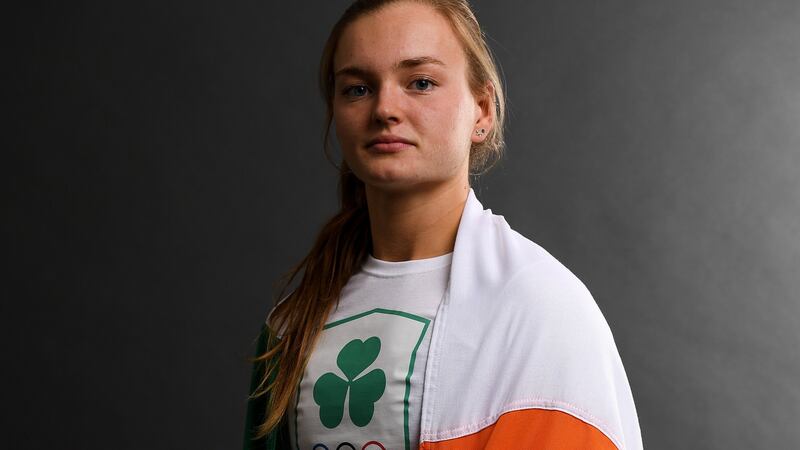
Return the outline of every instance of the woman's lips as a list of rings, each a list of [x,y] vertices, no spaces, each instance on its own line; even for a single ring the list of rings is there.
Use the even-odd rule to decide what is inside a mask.
[[[381,153],[391,153],[400,151],[408,147],[412,147],[412,144],[401,142],[391,142],[387,143],[377,143],[370,146],[368,148],[373,151]]]

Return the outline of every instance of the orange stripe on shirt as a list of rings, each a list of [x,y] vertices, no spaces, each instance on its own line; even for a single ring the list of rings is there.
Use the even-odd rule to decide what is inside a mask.
[[[515,449],[536,450],[618,450],[608,437],[595,427],[565,412],[554,410],[532,408],[508,412],[504,414],[493,424],[475,433],[458,438],[435,442],[424,442],[420,444],[420,450],[469,450],[476,449],[499,450]]]

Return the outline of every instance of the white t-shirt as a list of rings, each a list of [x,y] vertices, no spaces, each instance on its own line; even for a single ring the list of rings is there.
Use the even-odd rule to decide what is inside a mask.
[[[299,386],[296,402],[289,408],[289,428],[292,449],[312,450],[357,449],[373,450],[418,449],[419,441],[422,388],[433,321],[448,284],[453,252],[432,258],[397,262],[379,260],[369,255],[359,272],[352,276],[343,290],[339,305],[331,314],[312,354]]]

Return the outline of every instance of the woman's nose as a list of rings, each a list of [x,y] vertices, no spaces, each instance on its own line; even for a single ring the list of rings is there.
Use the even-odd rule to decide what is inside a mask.
[[[401,119],[402,111],[401,112],[402,94],[402,89],[389,83],[384,83],[377,92],[373,108],[373,120],[381,124],[393,121],[398,123]]]

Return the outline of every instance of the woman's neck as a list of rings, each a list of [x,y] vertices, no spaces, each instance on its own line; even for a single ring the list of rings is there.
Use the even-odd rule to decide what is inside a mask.
[[[453,182],[428,190],[413,190],[401,192],[389,192],[366,186],[366,191],[372,237],[372,256],[381,260],[394,262],[429,258],[442,255],[453,251],[458,228],[470,187],[466,182]]]

